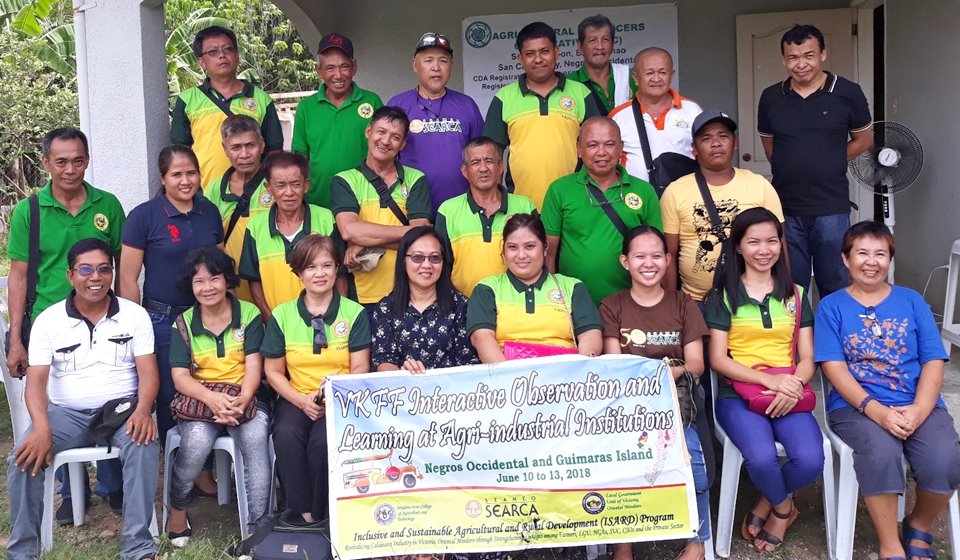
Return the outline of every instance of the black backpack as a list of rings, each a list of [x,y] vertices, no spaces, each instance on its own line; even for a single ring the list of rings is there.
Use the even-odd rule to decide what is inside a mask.
[[[259,523],[254,533],[240,544],[239,554],[252,556],[253,560],[333,560],[328,519],[307,525],[300,516],[288,510],[280,514],[265,516]]]

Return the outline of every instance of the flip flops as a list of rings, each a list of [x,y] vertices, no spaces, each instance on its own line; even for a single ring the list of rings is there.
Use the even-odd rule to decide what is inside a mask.
[[[761,529],[757,536],[753,541],[754,547],[756,551],[762,554],[770,553],[774,552],[783,545],[783,539],[777,537],[769,533],[765,530]],[[794,524],[799,516],[799,511],[791,502],[791,511],[787,514],[780,514],[773,508],[770,513],[777,518],[783,520],[789,520],[784,530],[784,536],[789,528]],[[772,546],[773,550],[764,550],[758,547],[758,542]]]
[[[936,554],[932,549],[933,537],[931,534],[914,528],[909,525],[909,516],[902,521],[902,534],[901,541],[907,558],[911,558],[915,557],[936,559]],[[926,549],[913,546],[908,543],[913,540],[919,540],[931,546],[931,548]]]

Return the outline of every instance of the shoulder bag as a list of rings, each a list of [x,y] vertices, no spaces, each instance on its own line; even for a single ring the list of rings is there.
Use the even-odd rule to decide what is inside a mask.
[[[632,101],[633,114],[636,124],[650,184],[654,187],[659,198],[668,185],[679,178],[693,173],[699,169],[697,162],[688,156],[674,152],[663,152],[657,158],[653,159],[640,104],[635,95]]]
[[[177,392],[170,404],[171,411],[178,419],[186,421],[193,421],[216,422],[214,414],[206,404],[196,399]],[[239,397],[242,388],[240,384],[225,382],[201,382],[209,391],[225,393],[231,397]],[[177,329],[190,351],[191,364],[190,368],[191,376],[196,373],[197,367],[193,359],[192,347],[184,318],[182,314],[177,317],[176,322]],[[255,395],[244,409],[243,414],[239,419],[239,423],[243,423],[255,417],[257,410],[257,400]]]
[[[760,414],[765,414],[776,395],[763,394],[766,389],[763,385],[733,380],[731,382],[735,391],[747,402],[751,411]],[[802,312],[802,304],[798,290],[794,287],[794,297],[797,308],[791,348],[791,365],[787,367],[772,367],[766,364],[754,364],[751,368],[772,375],[794,375],[796,370],[798,336],[800,328]],[[801,398],[790,412],[810,412],[815,408],[816,402],[815,394],[809,384],[805,383],[803,387],[803,394]]]

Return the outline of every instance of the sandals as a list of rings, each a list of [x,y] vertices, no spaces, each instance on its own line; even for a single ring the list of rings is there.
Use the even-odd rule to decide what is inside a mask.
[[[771,534],[764,529],[761,529],[757,536],[753,541],[754,547],[756,551],[763,554],[774,552],[783,545],[783,539],[777,537]],[[784,536],[786,532],[799,517],[799,510],[791,502],[791,511],[786,514],[782,514],[773,509],[771,510],[771,514],[779,519],[788,521],[787,525],[784,530]],[[758,542],[770,545],[774,548],[771,550],[765,550],[758,548]]]
[[[902,534],[901,541],[907,558],[911,558],[915,557],[936,559],[936,555],[932,548],[933,540],[933,536],[929,533],[914,528],[909,525],[909,516],[902,521]],[[908,544],[913,540],[918,540],[930,545],[931,548],[924,549]]]
[[[766,522],[766,518],[763,518],[752,513],[752,511],[747,513],[740,528],[740,532],[743,539],[751,543],[756,537],[749,532],[749,527],[756,527],[761,531]]]

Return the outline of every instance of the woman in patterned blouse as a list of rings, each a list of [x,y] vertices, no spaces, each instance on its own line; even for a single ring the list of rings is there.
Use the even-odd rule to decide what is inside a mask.
[[[444,254],[441,242],[431,226],[414,227],[404,235],[399,244],[398,255],[404,257],[396,262],[394,291],[380,300],[372,315],[372,362],[376,372],[403,369],[415,373],[421,373],[427,369],[450,367],[479,363],[466,331],[467,298],[453,288],[451,277],[451,262]]]

